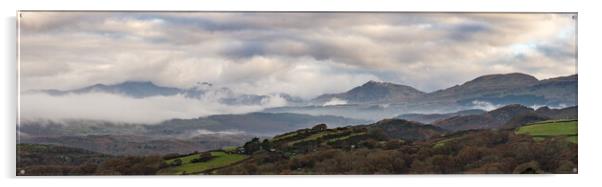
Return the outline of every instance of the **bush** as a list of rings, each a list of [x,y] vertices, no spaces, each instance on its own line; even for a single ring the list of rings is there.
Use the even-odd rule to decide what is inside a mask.
[[[212,159],[213,159],[213,157],[210,152],[204,152],[200,154],[199,153],[199,158],[192,159],[191,162],[191,163],[206,162]]]
[[[540,169],[539,164],[537,161],[532,161],[530,162],[524,163],[519,165],[514,169],[513,173],[516,174],[538,174],[545,173]]]
[[[178,158],[179,159],[175,159],[174,161],[171,161],[173,162],[169,165],[174,166],[180,166],[182,164],[182,160]]]

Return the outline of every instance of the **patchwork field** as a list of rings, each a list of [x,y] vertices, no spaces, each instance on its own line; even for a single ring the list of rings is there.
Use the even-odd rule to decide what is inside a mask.
[[[210,160],[205,162],[201,162],[193,163],[192,160],[198,158],[199,158],[199,154],[196,154],[177,158],[171,159],[166,161],[167,164],[172,164],[175,160],[180,159],[182,164],[179,166],[170,167],[160,170],[157,174],[166,175],[173,175],[192,174],[196,174],[205,172],[209,170],[226,166],[230,165],[243,160],[249,156],[238,154],[229,154],[222,151],[215,151],[210,153],[214,158]]]
[[[578,143],[578,120],[552,120],[550,121],[545,121],[528,124],[524,126],[517,129],[516,134],[527,134],[533,136],[537,140],[541,140],[550,137],[557,137],[559,136],[566,137],[569,142]]]

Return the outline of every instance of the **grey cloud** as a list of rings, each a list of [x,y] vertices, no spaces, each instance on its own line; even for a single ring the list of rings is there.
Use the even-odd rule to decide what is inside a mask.
[[[464,14],[346,13],[163,13],[142,12],[136,13],[117,12],[90,13],[81,12],[65,14],[59,13],[47,14],[27,13],[22,21],[21,59],[23,88],[38,88],[50,85],[60,88],[70,88],[97,83],[114,83],[132,79],[149,80],[170,86],[187,87],[198,81],[207,81],[235,87],[252,92],[280,91],[308,97],[326,92],[343,91],[370,79],[376,79],[407,84],[426,91],[444,88],[483,74],[517,71],[533,74],[543,78],[574,73],[576,69],[566,67],[574,62],[574,43],[570,36],[576,34],[571,29],[575,26],[569,15],[541,14]],[[539,48],[516,55],[512,45],[534,43]],[[293,84],[302,84],[309,81],[324,82],[307,90],[297,89]],[[333,81],[354,80],[342,85]],[[564,37],[556,36],[562,32],[566,32]],[[333,87],[326,84],[338,84]]]

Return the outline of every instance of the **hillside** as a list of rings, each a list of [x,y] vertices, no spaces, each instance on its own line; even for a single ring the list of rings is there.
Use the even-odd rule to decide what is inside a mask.
[[[214,170],[206,174],[234,175],[297,174],[305,175],[332,174],[456,174],[461,173],[484,174],[519,173],[577,173],[577,146],[568,139],[547,138],[543,139],[535,139],[530,136],[510,130],[471,130],[448,134],[439,134],[412,141],[405,137],[388,136],[374,129],[389,129],[383,124],[398,123],[406,123],[391,126],[396,128],[405,126],[415,128],[433,130],[438,128],[421,125],[414,126],[403,120],[395,121],[387,120],[375,124],[331,129],[327,129],[325,125],[318,125],[310,129],[304,129],[276,136],[271,139],[260,140],[255,139],[246,143],[238,149],[244,154],[250,155],[244,161]]]
[[[547,138],[564,138],[568,141],[574,143],[578,143],[578,129],[577,120],[573,119],[567,120],[555,120],[541,121],[533,123],[526,124],[521,127],[516,129],[516,134],[526,134],[532,136],[537,141],[541,141]]]
[[[17,168],[25,168],[29,166],[38,165],[78,165],[88,163],[86,162],[98,163],[107,159],[111,157],[111,156],[83,149],[50,145],[28,144],[17,144],[17,152],[19,156],[17,159]]]
[[[206,117],[191,119],[176,119],[165,121],[157,125],[147,126],[149,133],[154,134],[180,134],[190,130],[201,129],[212,131],[239,131],[248,134],[263,136],[269,136],[280,133],[302,128],[306,128],[318,123],[326,123],[338,126],[366,123],[368,121],[327,115],[312,115],[285,113],[251,113],[247,114],[227,115],[215,115]]]
[[[253,137],[246,135],[221,135],[210,134],[199,136],[186,139],[170,138],[158,138],[150,136],[138,135],[98,135],[76,136],[53,136],[55,137],[46,136],[22,138],[19,143],[46,144],[64,146],[77,148],[88,149],[95,152],[113,155],[134,155],[138,156],[151,155],[161,155],[173,153],[187,153],[197,151],[203,151],[210,150],[227,146],[239,145]]]
[[[343,93],[331,94],[326,94],[319,96],[315,98],[310,102],[314,103],[323,104],[335,99],[343,100],[348,104],[365,104],[372,103],[370,104],[385,103],[397,103],[407,101],[421,96],[425,93],[414,88],[409,86],[401,85],[385,82],[369,81],[362,85],[354,88],[348,91]]]
[[[450,113],[443,113],[425,114],[415,113],[403,114],[399,115],[394,118],[402,119],[424,123],[429,124],[434,122],[440,120],[456,116],[478,115],[479,114],[485,113],[486,111],[478,109],[473,109],[469,110],[464,110],[456,112]]]
[[[509,74],[499,74],[487,75],[481,76],[460,85],[458,85],[445,89],[433,92],[425,95],[425,99],[451,99],[460,100],[464,98],[472,97],[476,97],[502,91],[504,91],[530,86],[536,84],[539,80],[530,75],[519,73],[511,73]]]
[[[484,129],[499,128],[514,117],[520,115],[528,113],[534,112],[534,110],[530,108],[520,105],[509,105],[498,109],[490,111],[486,113],[479,115],[458,116],[450,118],[437,121],[432,124],[445,129],[457,131],[461,130],[478,129]]]
[[[160,169],[166,167],[161,156],[112,156],[98,153],[82,149],[51,145],[29,144],[17,144],[17,154],[18,152],[17,162],[16,175],[21,176],[67,176],[90,175],[155,175]]]
[[[434,126],[411,121],[396,119],[386,119],[377,122],[368,126],[368,130],[379,130],[388,138],[395,139],[412,140],[422,140],[429,139],[433,137],[438,136],[445,134],[446,130],[442,129],[439,127]]]
[[[17,144],[16,148],[18,157],[16,165],[17,175],[59,175],[71,173],[76,174],[84,174],[93,172],[98,164],[111,158],[111,156],[90,151],[82,149],[58,146],[50,145],[26,144]]]
[[[474,129],[488,129],[511,128],[518,127],[524,124],[539,121],[551,119],[574,119],[577,115],[577,107],[569,107],[561,109],[550,109],[546,107],[543,107],[537,110],[520,105],[508,105],[488,112],[483,114],[477,115],[457,116],[433,122],[433,125],[449,130],[456,131]]]

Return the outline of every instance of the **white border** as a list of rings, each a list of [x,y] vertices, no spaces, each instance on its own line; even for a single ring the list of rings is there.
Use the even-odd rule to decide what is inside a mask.
[[[0,51],[4,58],[2,71],[2,102],[3,136],[1,166],[2,186],[103,186],[175,186],[247,186],[251,185],[268,186],[417,186],[513,186],[585,186],[599,184],[600,159],[602,159],[598,145],[602,124],[598,118],[601,92],[598,80],[602,80],[599,55],[600,29],[601,7],[593,1],[588,2],[581,0],[571,1],[549,0],[542,1],[474,0],[422,0],[414,2],[374,0],[368,1],[334,0],[305,0],[300,3],[285,2],[281,0],[216,0],[210,1],[184,0],[125,1],[121,0],[88,1],[68,0],[46,1],[22,0],[2,3],[2,35],[4,43]],[[453,175],[355,176],[258,176],[174,177],[14,177],[15,152],[16,94],[17,81],[16,64],[16,10],[196,10],[255,11],[269,10],[286,11],[444,11],[543,12],[578,12],[579,16],[579,112],[580,123],[579,150],[579,175],[549,175],[527,176],[505,175]]]

